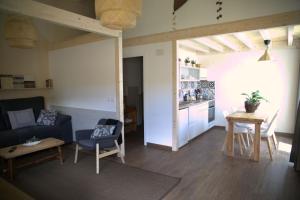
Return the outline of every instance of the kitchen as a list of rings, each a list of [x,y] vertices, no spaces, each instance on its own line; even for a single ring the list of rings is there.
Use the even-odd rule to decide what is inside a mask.
[[[178,147],[180,148],[196,137],[202,134],[214,126],[225,126],[226,122],[222,113],[226,110],[230,112],[234,109],[244,110],[244,98],[241,93],[260,90],[270,102],[261,104],[260,107],[268,106],[279,107],[278,121],[276,132],[287,134],[293,133],[294,124],[294,120],[286,121],[287,118],[293,119],[296,112],[297,91],[298,85],[299,55],[298,39],[299,35],[299,26],[294,26],[294,43],[291,47],[287,42],[287,27],[278,27],[270,29],[249,31],[241,33],[236,33],[177,41],[178,93],[178,128],[177,133]],[[258,62],[258,60],[268,49],[271,56],[271,61]],[[264,46],[264,40],[267,36],[271,39],[271,46]]]
[[[188,143],[191,140],[210,129],[215,125],[215,81],[207,81],[207,69],[203,67],[196,63],[195,58],[196,60],[195,54],[192,52],[179,42],[178,49],[178,64],[180,77],[179,84],[179,120],[178,129],[179,127],[178,136],[178,147],[181,147]],[[183,62],[181,57],[185,57],[183,56],[187,56]]]

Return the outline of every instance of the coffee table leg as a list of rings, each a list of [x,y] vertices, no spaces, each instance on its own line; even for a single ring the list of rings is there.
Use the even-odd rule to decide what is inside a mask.
[[[58,148],[59,159],[61,164],[63,164],[63,158],[62,151],[60,146],[56,147]]]
[[[9,159],[8,162],[8,170],[10,179],[13,180],[13,159]]]

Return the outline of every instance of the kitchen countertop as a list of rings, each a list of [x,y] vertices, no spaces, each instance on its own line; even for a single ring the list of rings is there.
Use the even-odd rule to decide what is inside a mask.
[[[192,101],[180,102],[179,105],[179,110],[182,109],[188,108],[188,107],[200,104],[209,102],[210,101],[212,100],[194,100],[196,101]]]

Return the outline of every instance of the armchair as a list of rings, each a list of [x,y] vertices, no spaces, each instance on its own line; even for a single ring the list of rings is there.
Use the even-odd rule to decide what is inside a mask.
[[[99,174],[99,159],[108,156],[115,154],[118,154],[120,157],[123,164],[124,162],[124,157],[123,153],[122,153],[119,145],[122,144],[122,137],[120,137],[122,129],[122,122],[112,119],[101,119],[98,121],[98,125],[116,125],[112,135],[107,136],[103,136],[99,138],[95,139],[91,139],[91,134],[92,134],[94,130],[92,129],[83,130],[79,130],[75,132],[76,142],[76,146],[74,163],[77,163],[79,147],[82,147],[83,149],[90,150],[96,150],[96,173]]]

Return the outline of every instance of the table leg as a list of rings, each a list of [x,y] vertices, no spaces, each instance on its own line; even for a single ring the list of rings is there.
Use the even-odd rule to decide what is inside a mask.
[[[13,173],[13,159],[8,159],[8,170],[10,179],[13,180],[13,176],[14,178]]]
[[[226,138],[226,153],[228,156],[232,156],[233,158],[234,154],[234,138],[233,127],[233,123],[232,121],[228,121],[228,130]]]
[[[62,151],[60,146],[56,147],[58,148],[58,152],[59,156],[58,154],[60,162],[62,165],[63,163],[63,156]]]
[[[255,123],[255,129],[254,144],[253,143],[254,147],[254,153],[253,160],[258,162],[260,159],[260,148],[261,138],[260,131],[261,123]]]

